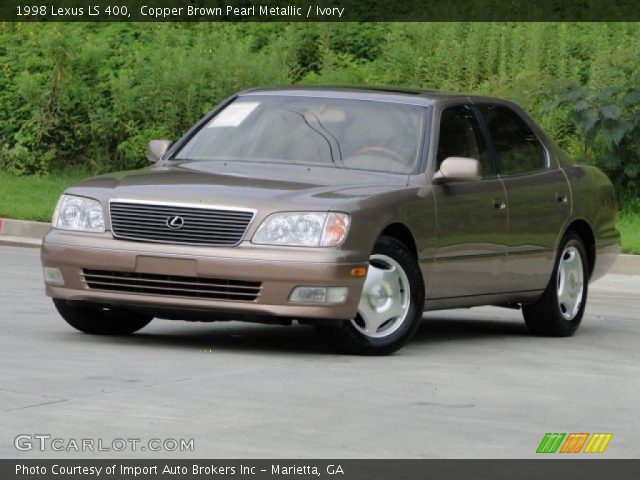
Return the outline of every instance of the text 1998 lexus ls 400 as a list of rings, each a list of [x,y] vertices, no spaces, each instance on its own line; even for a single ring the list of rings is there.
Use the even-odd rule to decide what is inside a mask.
[[[404,345],[416,331],[424,310],[493,305],[521,308],[528,328],[537,335],[568,336],[577,330],[585,310],[589,282],[606,274],[619,252],[619,234],[614,225],[616,206],[613,185],[597,167],[574,165],[516,105],[502,100],[430,91],[334,88],[255,89],[234,95],[208,114],[178,141],[151,140],[147,154],[153,165],[147,169],[99,176],[70,187],[60,199],[41,250],[47,292],[66,321],[81,331],[94,334],[128,334],[142,328],[155,318],[203,321],[230,320],[312,324],[325,341],[342,353],[389,354]]]

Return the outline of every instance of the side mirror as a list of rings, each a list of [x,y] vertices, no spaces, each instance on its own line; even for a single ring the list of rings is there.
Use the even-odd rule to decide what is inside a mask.
[[[435,174],[433,178],[434,182],[439,183],[450,181],[473,181],[481,179],[481,167],[479,161],[471,158],[461,157],[448,157],[441,162],[440,169]]]
[[[173,144],[173,142],[168,140],[151,140],[149,143],[146,156],[151,163],[155,163],[159,161],[169,149]]]

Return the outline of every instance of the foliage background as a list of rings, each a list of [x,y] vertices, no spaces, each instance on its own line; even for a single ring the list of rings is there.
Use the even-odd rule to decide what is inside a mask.
[[[221,23],[179,24],[165,23],[49,24],[5,23],[0,26],[0,168],[9,174],[26,175],[77,169],[93,173],[144,166],[146,144],[150,138],[176,138],[219,101],[239,90],[260,85],[307,84],[357,84],[414,86],[486,94],[511,99],[523,106],[573,158],[603,167],[614,181],[625,206],[637,202],[640,180],[640,23],[621,23]]]

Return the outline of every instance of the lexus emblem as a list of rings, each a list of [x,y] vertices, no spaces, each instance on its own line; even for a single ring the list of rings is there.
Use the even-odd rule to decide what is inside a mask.
[[[184,220],[182,217],[178,216],[174,216],[167,218],[166,223],[166,224],[169,229],[177,230],[181,229],[184,225]]]

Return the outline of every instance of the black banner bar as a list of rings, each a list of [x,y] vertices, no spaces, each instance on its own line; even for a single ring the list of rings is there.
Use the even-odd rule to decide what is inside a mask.
[[[597,460],[572,458],[564,460],[549,459],[531,460],[308,460],[300,459],[278,460],[66,460],[0,460],[0,479],[5,480],[21,479],[60,480],[95,479],[136,479],[145,480],[168,479],[199,479],[268,480],[294,478],[302,480],[321,479],[360,480],[402,480],[425,479],[450,480],[514,480],[554,479],[571,480],[601,480],[605,479],[628,480],[640,478],[640,460]]]
[[[0,22],[118,22],[122,21],[149,22],[291,21],[330,22],[406,21],[410,22],[457,21],[581,21],[587,22],[602,21],[640,21],[640,2],[636,0],[404,0],[400,1],[380,0],[141,0],[2,0],[0,7]]]

